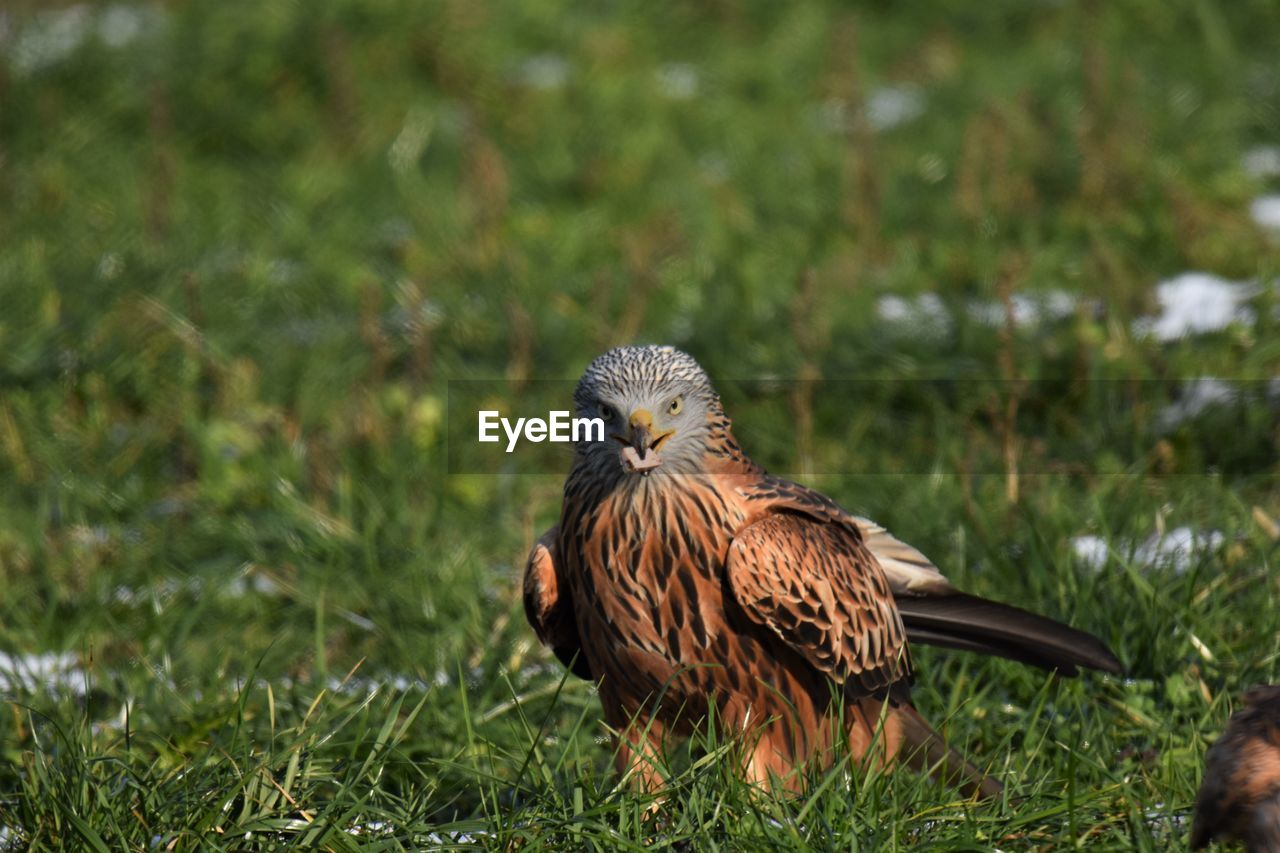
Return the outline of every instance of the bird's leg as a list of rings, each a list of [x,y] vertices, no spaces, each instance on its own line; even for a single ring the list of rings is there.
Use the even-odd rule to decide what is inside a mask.
[[[804,790],[810,769],[827,767],[832,759],[831,747],[838,738],[838,720],[808,713],[811,709],[807,707],[796,710],[804,717],[805,723],[791,716],[783,715],[745,733],[743,773],[744,779],[751,784],[771,790],[799,793]]]
[[[659,721],[639,715],[619,728],[618,743],[615,755],[615,765],[622,781],[645,793],[655,793],[661,791],[666,784],[662,771],[661,754],[666,730]]]
[[[659,768],[657,750],[645,738],[638,744],[626,741],[620,741],[615,757],[615,765],[623,783],[632,785],[636,789],[645,793],[657,793],[665,787],[665,780]]]
[[[867,698],[850,704],[847,708],[846,730],[849,744],[849,753],[865,768],[885,769],[891,767],[902,745],[904,736],[902,723],[895,711],[885,703],[874,699]]]
[[[746,734],[743,768],[743,776],[748,783],[770,790],[782,790],[798,793],[804,791],[808,769],[829,767],[836,755],[833,751],[839,739],[842,721],[850,755],[857,766],[882,770],[891,767],[901,746],[903,737],[901,724],[893,712],[884,715],[885,705],[878,701],[869,699],[849,704],[843,718],[838,713],[829,717],[815,716],[810,727],[798,730],[793,722],[783,717]]]
[[[770,790],[779,789],[798,791],[803,780],[796,757],[791,750],[791,742],[779,728],[786,723],[777,722],[748,735],[743,772],[744,781],[761,788]]]

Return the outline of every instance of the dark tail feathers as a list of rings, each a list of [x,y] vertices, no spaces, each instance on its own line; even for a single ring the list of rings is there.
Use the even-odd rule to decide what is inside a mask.
[[[961,593],[951,595],[896,598],[896,604],[904,622],[909,642],[973,651],[1007,658],[1058,672],[1065,676],[1077,676],[1079,666],[1115,674],[1123,673],[1122,666],[1108,647],[1097,637],[1019,608]]]

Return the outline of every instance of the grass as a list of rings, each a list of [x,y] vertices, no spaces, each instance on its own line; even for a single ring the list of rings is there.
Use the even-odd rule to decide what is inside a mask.
[[[1245,152],[1280,142],[1280,11],[1270,2],[888,4],[388,2],[167,4],[66,9],[20,0],[0,14],[0,662],[0,845],[24,849],[542,847],[1164,849],[1183,843],[1203,753],[1245,686],[1280,679],[1277,404],[1266,383],[1280,374],[1279,247],[1247,211],[1279,178],[1243,169]],[[477,391],[511,410],[541,412],[603,347],[639,339],[685,347],[720,380],[743,444],[773,470],[793,473],[921,547],[964,589],[1041,610],[1105,637],[1130,675],[1057,681],[1013,664],[921,649],[916,703],[960,748],[1007,781],[1007,800],[978,809],[913,774],[828,773],[796,802],[756,796],[730,777],[714,731],[672,757],[673,787],[656,824],[643,818],[650,801],[616,785],[596,696],[538,647],[519,607],[518,574],[528,544],[556,518],[564,456],[467,457],[464,401]],[[1252,284],[1235,323],[1175,341],[1138,333],[1133,321],[1161,312],[1153,285],[1190,269]],[[1165,414],[1204,376],[1231,380],[1239,399],[1173,423]],[[1142,545],[1179,527],[1222,536],[1183,560],[1152,560]],[[1017,305],[1059,292],[1075,300],[1061,314],[1019,323]],[[1096,567],[1071,545],[1085,535],[1112,546]],[[884,320],[885,297],[898,297],[913,320]]]

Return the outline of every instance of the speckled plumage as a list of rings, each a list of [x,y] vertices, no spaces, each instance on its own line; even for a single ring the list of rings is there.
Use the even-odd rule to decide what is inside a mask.
[[[651,760],[673,736],[687,735],[712,710],[721,726],[744,734],[743,771],[753,781],[797,787],[802,766],[829,761],[834,744],[845,737],[854,753],[886,766],[902,755],[975,793],[994,794],[1000,787],[946,748],[910,705],[909,639],[993,653],[1074,674],[1077,664],[1115,671],[1120,665],[1098,640],[1024,611],[960,594],[924,556],[866,519],[855,517],[812,489],[765,474],[739,447],[712,384],[693,358],[671,347],[615,348],[596,359],[585,371],[574,395],[579,414],[606,417],[606,440],[579,444],[565,487],[561,522],[534,545],[525,575],[525,607],[536,633],[577,675],[597,681],[606,720],[622,734],[618,765],[650,788],[661,784]],[[636,453],[644,454],[653,468],[630,465]]]
[[[1243,708],[1232,715],[1226,731],[1210,748],[1207,754],[1204,779],[1197,798],[1191,840],[1192,849],[1203,848],[1216,838],[1241,840],[1249,853],[1280,853],[1280,686],[1256,687],[1245,694]]]

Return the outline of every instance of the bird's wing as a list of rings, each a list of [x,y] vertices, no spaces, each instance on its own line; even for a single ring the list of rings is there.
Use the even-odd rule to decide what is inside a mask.
[[[582,679],[594,680],[582,650],[571,598],[563,587],[557,559],[558,527],[553,527],[535,543],[529,554],[523,581],[523,601],[527,619],[541,642],[552,650],[560,661]]]
[[[858,528],[867,546],[884,570],[891,589],[895,595],[951,594],[957,591],[935,565],[920,551],[893,536],[883,527],[870,519],[850,515],[849,517]]]
[[[729,550],[726,575],[734,597],[751,619],[767,627],[815,667],[831,676],[836,682],[871,694],[897,682],[909,675],[904,630],[883,572],[852,529],[792,513],[767,514],[736,533]]]
[[[1096,637],[1021,608],[962,593],[918,550],[897,539],[875,522],[848,513],[826,497],[806,487],[767,475],[745,491],[753,500],[764,501],[771,511],[798,512],[818,520],[853,527],[883,571],[904,625],[908,641],[1000,656],[1074,677],[1081,666],[1112,673],[1122,673],[1122,667],[1109,648]]]

